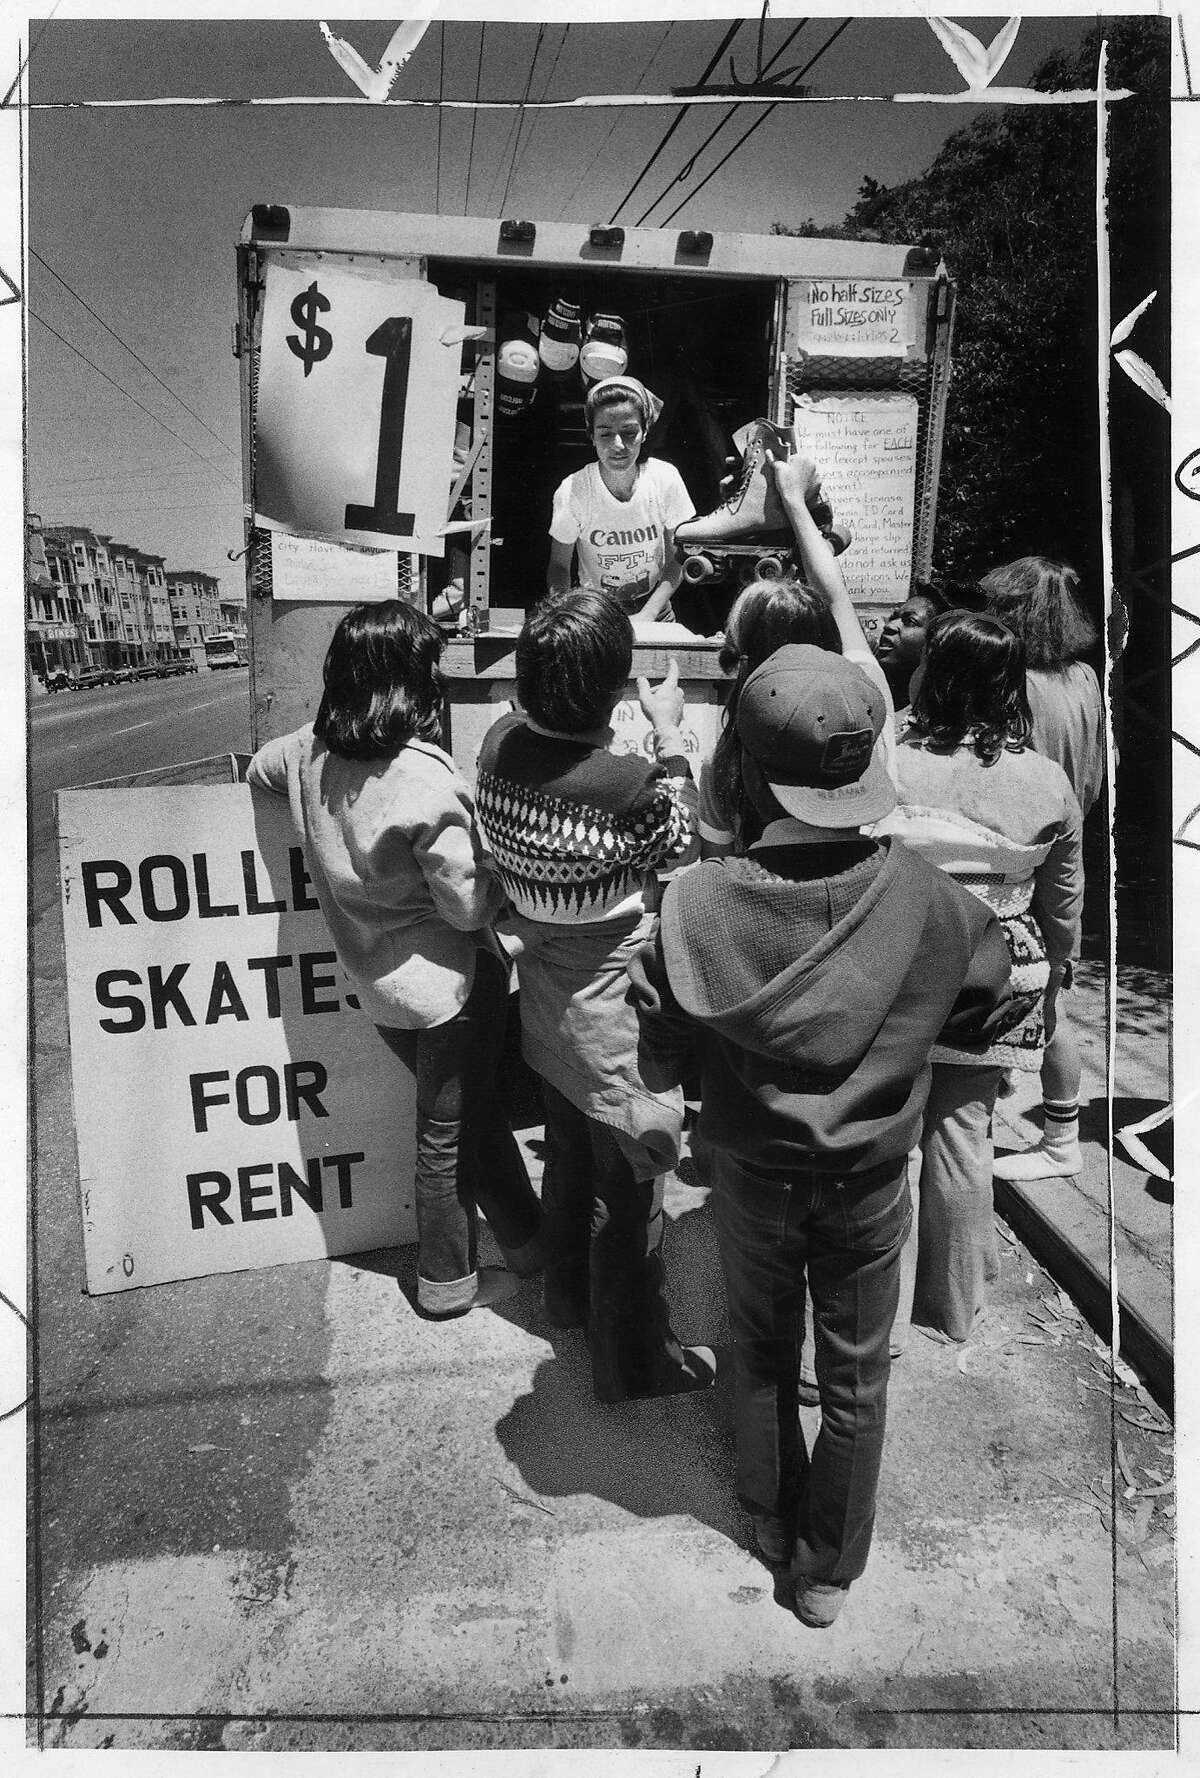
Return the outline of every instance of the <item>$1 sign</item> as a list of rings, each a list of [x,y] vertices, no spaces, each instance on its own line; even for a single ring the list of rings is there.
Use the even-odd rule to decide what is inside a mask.
[[[298,327],[303,329],[303,338],[288,334],[286,342],[291,352],[303,362],[305,379],[310,374],[313,364],[320,362],[328,356],[332,347],[332,334],[317,322],[318,313],[330,311],[331,303],[319,290],[316,280],[296,296],[291,305],[291,318]]]

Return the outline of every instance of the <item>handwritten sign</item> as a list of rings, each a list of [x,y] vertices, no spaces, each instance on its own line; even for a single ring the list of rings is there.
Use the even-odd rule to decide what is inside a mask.
[[[799,281],[791,286],[786,347],[790,353],[802,351],[811,355],[858,356],[905,356],[916,343],[916,307],[912,284],[905,279],[873,280],[850,278],[826,278]]]
[[[276,530],[271,540],[272,596],[279,601],[341,603],[380,602],[397,598],[397,556],[391,551],[359,549],[321,539],[303,537]]]
[[[464,304],[443,297],[424,280],[360,278],[317,262],[300,269],[272,264],[267,272],[255,423],[254,519],[260,526],[334,540],[441,557],[451,482],[460,369]]]
[[[894,602],[908,596],[912,569],[918,412],[917,398],[895,391],[869,394],[836,394],[798,398],[793,409],[798,438],[815,458],[837,522],[848,524],[853,534],[852,546],[839,560],[852,598],[870,603]]]
[[[337,962],[282,800],[231,785],[60,791],[58,809],[71,1054],[88,1292],[97,1293],[413,1241],[414,1079],[358,1010]]]
[[[711,758],[720,730],[720,709],[715,683],[698,681],[687,685],[685,712],[680,726],[684,747],[694,776],[698,777],[700,764]],[[637,695],[622,698],[616,706],[611,720],[613,736],[608,749],[615,753],[636,754],[654,761],[657,757],[651,726],[641,707]]]

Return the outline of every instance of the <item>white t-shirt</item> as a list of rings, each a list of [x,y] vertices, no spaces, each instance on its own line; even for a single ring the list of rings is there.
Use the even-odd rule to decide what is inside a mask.
[[[556,490],[549,535],[558,543],[576,545],[580,581],[614,593],[628,612],[640,609],[662,577],[666,564],[665,533],[694,515],[695,509],[681,476],[672,464],[652,457],[641,461],[631,499],[619,500],[605,486],[597,462],[567,477]]]

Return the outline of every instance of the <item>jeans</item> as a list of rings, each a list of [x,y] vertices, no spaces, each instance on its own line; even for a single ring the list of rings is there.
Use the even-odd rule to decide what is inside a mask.
[[[986,1302],[987,1287],[1000,1273],[993,1207],[991,1120],[1002,1071],[999,1067],[935,1062],[925,1116],[918,1216],[918,1240],[914,1317],[933,1325],[955,1341],[965,1341]]]
[[[668,1392],[683,1364],[683,1352],[670,1327],[664,1292],[662,1179],[639,1180],[608,1126],[588,1117],[547,1081],[543,1081],[546,1151],[542,1188],[547,1296],[557,1304],[563,1318],[587,1323],[595,1394],[605,1403]]]
[[[900,1255],[912,1220],[905,1157],[859,1175],[829,1175],[801,1169],[787,1178],[751,1174],[726,1152],[712,1150],[711,1180],[735,1358],[735,1420],[738,1498],[756,1515],[768,1515],[796,1535],[795,1573],[809,1580],[848,1584],[864,1571],[870,1546],[885,1430],[890,1332],[900,1285]],[[810,1457],[799,1426],[797,1391],[807,1282],[814,1306],[816,1371],[823,1419]]]
[[[517,1250],[532,1239],[541,1224],[541,1210],[518,1145],[497,1096],[496,1080],[508,1009],[508,966],[491,952],[477,952],[474,982],[466,1003],[449,1022],[417,1030],[377,1027],[388,1046],[414,1072],[416,1081],[416,1197],[419,1279],[438,1284],[462,1282],[464,1302],[444,1302],[445,1307],[466,1307],[474,1293],[477,1247],[477,1207],[482,1210],[502,1250]]]

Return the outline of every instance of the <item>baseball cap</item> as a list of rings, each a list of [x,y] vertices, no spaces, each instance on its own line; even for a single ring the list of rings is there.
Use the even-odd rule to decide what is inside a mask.
[[[877,744],[887,718],[884,696],[860,666],[842,656],[808,644],[789,644],[779,649],[748,676],[739,698],[734,725],[744,749],[753,758],[777,801],[787,813],[811,825],[832,828],[853,827],[880,820],[894,808],[897,796]]]

